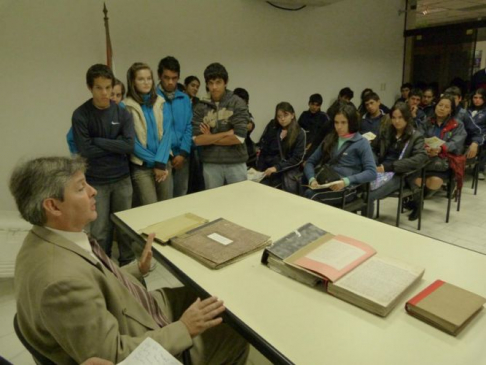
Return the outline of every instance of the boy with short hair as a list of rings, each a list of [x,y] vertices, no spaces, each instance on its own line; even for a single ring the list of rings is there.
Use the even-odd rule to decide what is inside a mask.
[[[417,88],[415,88],[410,91],[407,101],[406,101],[411,111],[412,116],[416,127],[425,123],[427,117],[423,111],[421,110],[419,106],[421,102],[423,94],[421,90]]]
[[[72,125],[74,141],[80,155],[87,159],[88,167],[86,174],[86,181],[98,191],[97,202],[98,217],[90,224],[90,230],[108,256],[111,256],[114,226],[110,218],[110,214],[129,209],[132,203],[132,187],[128,159],[128,155],[134,152],[135,135],[133,121],[131,114],[110,99],[115,77],[107,65],[97,64],[90,67],[86,76],[87,86],[93,96],[73,112]],[[120,255],[119,260],[120,266],[127,264],[135,259],[128,237],[119,231],[118,238]]]
[[[321,106],[323,102],[323,97],[317,93],[311,95],[308,102],[309,110],[303,112],[299,118],[298,123],[305,132],[308,143],[306,147],[306,152],[304,158],[305,161],[315,150],[323,140],[326,135],[333,130],[333,125],[326,113],[321,111]]]
[[[360,128],[360,132],[362,135],[366,133],[371,132],[378,137],[387,119],[385,114],[380,108],[381,103],[378,94],[373,92],[368,94],[364,97],[364,101],[365,107],[367,112],[363,116],[361,122]]]
[[[168,56],[160,60],[158,67],[158,75],[160,81],[156,89],[157,94],[162,97],[165,101],[163,109],[163,118],[164,130],[171,130],[172,133],[170,165],[172,169],[172,173],[164,183],[171,185],[169,198],[182,196],[187,194],[189,177],[189,159],[192,143],[192,105],[188,95],[178,89],[178,82],[180,75],[180,65],[177,59],[171,56]]]
[[[245,141],[247,134],[247,125],[249,118],[248,109],[244,101],[226,88],[229,79],[228,74],[224,66],[218,63],[212,63],[204,71],[205,82],[209,92],[209,97],[204,98],[195,106],[193,118],[193,139],[195,144],[202,147],[201,159],[203,163],[203,172],[206,189],[209,189],[246,180],[247,176],[246,162],[248,157]]]
[[[410,83],[406,83],[402,84],[400,89],[401,95],[401,97],[395,102],[405,102],[409,99],[410,95],[409,94],[411,91],[413,87],[414,86]]]

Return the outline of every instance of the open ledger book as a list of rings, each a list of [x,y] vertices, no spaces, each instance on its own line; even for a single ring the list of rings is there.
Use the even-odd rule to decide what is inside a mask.
[[[327,285],[328,293],[380,316],[386,316],[395,306],[406,290],[422,277],[425,269],[391,258],[375,256],[376,252],[371,246],[349,237],[324,233],[316,239],[300,247],[280,262],[280,272],[302,282],[313,285],[312,278]],[[270,267],[276,266],[277,256],[271,253],[272,247],[266,250],[267,262]],[[288,275],[288,270],[282,269],[286,265],[302,272],[299,277],[298,274]],[[292,269],[290,273],[296,273]]]

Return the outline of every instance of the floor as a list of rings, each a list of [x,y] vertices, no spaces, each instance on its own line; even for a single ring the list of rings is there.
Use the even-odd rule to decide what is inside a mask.
[[[445,212],[447,201],[444,193],[440,193],[425,202],[422,225],[422,230],[416,231],[417,222],[408,222],[407,213],[402,214],[400,228],[420,233],[443,241],[447,244],[452,244],[476,251],[482,254],[486,254],[486,198],[486,181],[480,181],[478,193],[475,197],[470,187],[470,182],[466,181],[462,196],[461,209],[458,213],[454,204],[451,210],[450,222],[445,224]],[[0,284],[0,356],[17,365],[33,365],[34,361],[30,355],[25,349],[15,335],[12,322],[16,311],[13,290],[13,279],[1,279]],[[182,285],[158,263],[156,268],[147,279],[149,290],[165,286],[172,287]],[[382,201],[380,205],[380,221],[395,225],[397,199],[389,198]],[[270,364],[259,352],[252,348],[250,354],[248,364]]]

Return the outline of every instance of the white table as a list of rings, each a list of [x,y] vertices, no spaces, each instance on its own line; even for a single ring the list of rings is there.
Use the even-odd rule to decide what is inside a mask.
[[[246,227],[268,235],[275,241],[301,225],[310,222],[332,233],[347,235],[370,244],[382,255],[394,257],[426,268],[423,279],[413,287],[386,318],[376,316],[345,302],[276,273],[260,263],[261,252],[254,253],[243,260],[220,270],[210,270],[169,246],[155,245],[157,258],[177,275],[182,282],[223,299],[230,313],[226,319],[234,326],[257,348],[273,362],[292,362],[298,364],[395,364],[458,364],[486,364],[486,315],[483,310],[458,337],[452,337],[406,314],[404,307],[405,301],[438,278],[486,297],[486,255],[480,254],[331,207],[248,181],[118,213],[114,218],[117,223],[137,231],[148,225],[188,212],[196,214],[211,220],[222,217]]]

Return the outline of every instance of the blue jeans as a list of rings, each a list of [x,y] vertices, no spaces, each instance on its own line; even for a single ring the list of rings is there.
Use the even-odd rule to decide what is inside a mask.
[[[186,195],[188,190],[189,174],[189,170],[190,160],[188,156],[185,160],[182,168],[178,170],[172,169],[172,179],[173,190],[172,188],[173,193],[173,197],[177,197]]]
[[[400,186],[400,181],[401,177],[399,175],[395,174],[392,179],[387,182],[383,185],[377,189],[370,192],[370,203],[368,209],[368,218],[372,218],[374,214],[374,209],[375,201],[385,197],[393,193],[394,192],[399,190]]]
[[[225,164],[203,163],[203,172],[205,183],[206,189],[210,189],[219,187],[225,185],[243,181],[247,180],[247,170],[246,163],[242,163],[232,164]]]
[[[112,249],[114,225],[110,218],[110,214],[126,210],[131,208],[133,191],[130,176],[114,183],[99,185],[94,184],[92,185],[97,191],[96,199],[97,219],[90,224],[90,232],[110,258]],[[117,229],[117,239],[120,253],[119,260],[120,266],[128,263],[136,259],[131,248],[131,242],[129,238]]]

